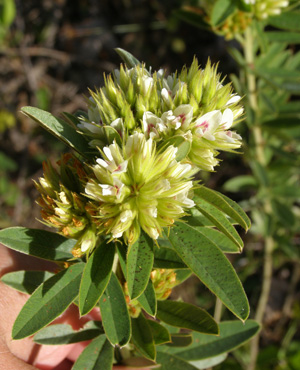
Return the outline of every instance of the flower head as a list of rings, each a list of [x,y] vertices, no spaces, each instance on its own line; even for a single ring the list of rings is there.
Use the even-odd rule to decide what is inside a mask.
[[[193,203],[189,195],[193,186],[192,177],[196,171],[190,164],[180,164],[175,160],[177,149],[170,145],[165,151],[158,151],[152,139],[147,140],[143,134],[135,133],[129,137],[125,145],[122,149],[115,143],[103,149],[103,159],[98,159],[96,165],[92,167],[96,178],[88,181],[85,188],[85,193],[91,200],[90,204],[95,211],[95,222],[102,226],[107,234],[111,233],[114,238],[123,237],[129,243],[133,243],[138,239],[141,227],[152,239],[157,239],[164,227],[171,226],[176,220],[185,215],[185,209],[192,207]]]
[[[162,70],[152,74],[141,65],[130,69],[122,67],[112,75],[108,76],[105,80],[105,87],[95,92],[91,92],[91,97],[88,102],[89,106],[87,117],[81,117],[81,123],[78,124],[78,128],[89,140],[90,146],[101,149],[115,143],[121,148],[135,132],[144,133],[147,139],[151,139],[157,142],[160,149],[168,144],[179,148],[176,159],[190,161],[194,154],[189,155],[189,143],[193,143],[190,149],[197,149],[209,164],[199,165],[200,161],[193,163],[200,168],[211,171],[218,162],[215,158],[218,153],[215,149],[217,145],[209,145],[203,140],[199,142],[199,129],[195,138],[193,128],[198,120],[206,114],[217,111],[226,116],[228,112],[232,112],[232,126],[238,122],[243,112],[240,102],[240,97],[232,92],[231,84],[223,85],[215,66],[208,62],[204,69],[200,68],[195,58],[189,69],[184,67],[181,72],[166,76]],[[221,135],[221,125],[218,129],[219,150],[230,150],[238,147],[238,136],[231,132]],[[226,140],[226,136],[235,138],[230,145],[224,145],[231,140]],[[206,130],[203,137],[207,136],[211,130]],[[179,146],[184,147],[184,150],[180,150]]]

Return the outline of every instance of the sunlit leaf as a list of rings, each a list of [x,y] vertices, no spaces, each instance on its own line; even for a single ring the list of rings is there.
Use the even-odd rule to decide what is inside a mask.
[[[152,331],[148,323],[148,320],[141,314],[136,318],[131,318],[132,326],[132,341],[142,355],[151,360],[155,360],[156,356],[156,351],[153,338]]]
[[[31,294],[38,288],[38,286],[47,280],[55,274],[45,271],[26,271],[22,270],[20,271],[16,271],[5,274],[0,280],[7,285],[19,291],[24,293]]]
[[[9,248],[25,254],[48,260],[57,261],[66,261],[73,258],[71,251],[77,241],[72,239],[68,239],[58,234],[43,230],[35,229],[30,229],[23,227],[11,227],[0,231],[0,243]]]
[[[88,322],[83,328],[77,331],[73,329],[71,325],[65,324],[59,324],[51,325],[39,331],[34,337],[34,342],[45,345],[64,345],[93,339],[99,335],[104,333],[102,326],[100,322],[92,322]]]
[[[189,329],[203,333],[218,334],[219,331],[217,323],[214,320],[206,311],[193,305],[183,302],[167,300],[165,301],[158,301],[157,318],[169,325],[182,328]]]
[[[114,352],[113,348],[109,342],[104,335],[100,335],[100,336],[94,339],[84,350],[80,355],[73,366],[71,370],[97,370],[101,369],[106,370],[111,370],[113,362],[114,356]]]
[[[110,280],[106,289],[100,300],[100,308],[103,326],[107,337],[113,346],[117,344],[120,346],[124,346],[130,340],[131,332],[131,327],[129,314],[127,308],[127,306],[122,288],[115,274],[112,272]]]
[[[249,314],[249,308],[248,301],[240,281],[233,268],[221,250],[212,242],[192,227],[183,223],[179,223],[176,227],[172,228],[170,232],[169,239],[174,248],[186,264],[211,291],[238,317],[245,321]]]
[[[62,271],[49,279],[39,286],[25,304],[15,321],[12,331],[12,335],[13,339],[21,339],[33,334],[50,323],[63,312],[71,304],[78,294],[80,281],[82,273],[84,267],[84,263],[77,263]]]
[[[142,294],[146,287],[148,283],[152,269],[153,265],[154,258],[153,245],[153,241],[146,233],[142,233],[140,237],[134,244],[129,247],[127,257],[127,279],[129,294],[132,299],[136,298]]]
[[[79,297],[79,309],[82,316],[86,314],[91,311],[98,301],[102,295],[109,281],[113,264],[115,252],[115,247],[113,243],[101,243],[93,253],[90,257],[85,267],[82,278],[80,286]]]

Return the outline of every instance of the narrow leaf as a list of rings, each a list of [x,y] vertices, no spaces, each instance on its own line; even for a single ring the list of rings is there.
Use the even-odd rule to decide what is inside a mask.
[[[137,242],[130,246],[128,251],[127,258],[127,279],[129,294],[132,299],[136,298],[142,294],[146,287],[148,283],[151,271],[152,271],[154,258],[153,247],[153,240],[149,236],[144,233],[143,232]]]
[[[151,368],[158,368],[158,366],[154,361],[147,359],[144,357],[130,357],[122,360],[122,365],[126,366],[124,370],[128,369],[127,368],[127,367],[131,369],[135,368],[138,370],[145,368],[145,370],[149,370]]]
[[[269,24],[275,27],[286,30],[300,31],[300,12],[298,11],[287,11],[289,12],[284,12],[277,16],[269,17],[268,20],[268,24]]]
[[[60,272],[43,283],[32,295],[23,307],[14,324],[12,331],[12,335],[13,339],[21,339],[33,334],[51,322],[63,312],[71,304],[78,294],[80,281],[82,273],[84,267],[84,263],[78,263],[71,266],[67,269]]]
[[[117,53],[125,63],[128,68],[132,68],[142,64],[132,55],[132,54],[121,48],[115,48],[115,50]]]
[[[178,269],[184,268],[186,268],[186,266],[178,255],[174,250],[169,248],[165,248],[160,246],[161,247],[157,248],[157,246],[154,251],[154,268]],[[159,239],[158,241],[159,245],[161,245],[161,243]],[[170,242],[167,239],[168,243]]]
[[[111,370],[113,365],[114,353],[113,347],[111,345],[104,335],[100,335],[100,336],[94,339],[84,350],[80,355],[73,366],[71,370],[97,370],[101,369],[106,370]]]
[[[269,42],[279,42],[295,44],[299,44],[300,42],[300,34],[296,32],[290,32],[274,31],[270,31],[268,32],[264,32],[265,36]]]
[[[157,318],[168,324],[172,326],[188,329],[200,332],[202,333],[217,334],[219,333],[218,325],[210,315],[204,310],[193,305],[184,302],[165,300],[167,301],[158,301],[158,305]]]
[[[233,219],[247,231],[251,227],[251,223],[248,217],[240,206],[229,198],[218,192],[202,186],[194,192],[199,196],[222,211]]]
[[[148,324],[152,332],[153,337],[155,344],[156,345],[163,344],[171,341],[171,339],[169,331],[163,326],[156,321],[150,320],[148,320]]]
[[[41,258],[46,260],[57,261],[66,261],[73,258],[71,251],[76,242],[75,240],[66,238],[58,234],[43,230],[35,229],[30,229],[23,227],[11,227],[0,231],[0,243],[9,248],[25,254]]]
[[[151,279],[150,279],[146,288],[142,294],[137,298],[138,301],[142,307],[149,315],[153,317],[156,315],[157,307],[156,297],[154,288]]]
[[[123,346],[127,344],[130,338],[131,334],[131,329],[129,313],[128,314],[127,306],[122,288],[115,274],[112,272],[109,283],[105,291],[100,300],[100,308],[103,326],[107,337],[113,346],[117,344]]]
[[[221,249],[223,253],[240,253],[240,248],[230,239],[225,235],[217,230],[211,228],[205,227],[195,227],[196,230],[205,236],[215,244]]]
[[[236,7],[236,5],[234,1],[230,0],[217,0],[214,6],[213,7],[211,17],[211,22],[213,26],[217,26],[221,24],[225,21],[227,17],[233,13]]]
[[[34,342],[45,345],[63,345],[85,341],[93,339],[101,334],[104,334],[101,323],[99,321],[97,326],[97,322],[88,322],[89,325],[87,325],[83,328],[77,331],[73,330],[72,326],[67,324],[61,324],[51,325],[39,331],[34,337]],[[89,324],[93,323],[93,325]]]
[[[191,334],[183,333],[180,333],[176,334],[172,334],[171,337],[171,342],[166,344],[168,345],[166,346],[177,347],[186,347],[191,345],[193,341],[192,335]]]
[[[45,271],[16,271],[9,273],[5,274],[0,280],[7,285],[19,291],[24,293],[31,294],[38,288],[38,286],[47,280],[55,274]]]
[[[133,343],[142,355],[151,360],[155,360],[156,356],[156,352],[152,332],[148,323],[148,320],[141,314],[136,318],[131,318],[132,326],[132,341]]]
[[[213,367],[221,363],[226,360],[227,356],[227,353],[224,353],[224,354],[206,359],[202,360],[190,361],[189,363],[196,367],[197,369],[202,370],[202,369],[205,370],[209,368]]]
[[[169,369],[176,370],[197,370],[197,368],[186,361],[176,356],[172,355],[168,353],[160,352],[161,351],[157,352],[157,360],[156,358],[157,363],[161,364],[160,370],[171,370]]]
[[[197,333],[193,333],[194,340],[191,346],[185,350],[179,349],[175,349],[176,356],[190,361],[209,358],[231,351],[240,346],[246,342],[255,335],[257,334],[260,329],[259,324],[253,320],[248,320],[244,323],[237,321],[227,321],[219,324],[220,330],[220,336],[213,336]]]
[[[79,297],[79,309],[82,316],[90,312],[97,303],[100,298],[105,290],[110,278],[115,252],[115,247],[113,243],[105,244],[107,243],[101,243],[89,259],[84,270],[80,286]]]
[[[195,201],[197,209],[213,222],[216,227],[222,232],[240,248],[240,251],[243,247],[243,242],[236,230],[228,220],[222,211],[217,208],[203,199],[199,198],[195,198]]]
[[[24,114],[38,123],[49,132],[67,145],[81,154],[86,157],[90,155],[91,149],[88,145],[87,140],[72,127],[61,119],[55,117],[51,114],[38,108],[28,106],[21,109]]]
[[[232,266],[219,248],[207,238],[192,227],[186,224],[181,223],[170,231],[169,239],[174,248],[188,266],[198,277],[224,304],[230,310],[238,317],[245,321],[248,316],[249,312],[249,307],[247,299],[241,283],[238,278]]]

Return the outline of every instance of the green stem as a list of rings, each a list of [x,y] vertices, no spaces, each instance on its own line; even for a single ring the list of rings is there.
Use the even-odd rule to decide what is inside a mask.
[[[215,309],[214,314],[214,318],[217,323],[219,323],[221,320],[223,306],[222,301],[218,298],[216,298]]]
[[[269,296],[272,278],[272,270],[273,266],[272,255],[274,247],[274,240],[271,236],[267,236],[265,240],[264,247],[263,279],[263,283],[255,318],[261,325],[263,321],[263,316],[265,311]],[[247,79],[249,103],[252,110],[254,111],[256,119],[253,128],[252,127],[255,145],[255,153],[256,159],[262,166],[266,166],[267,163],[264,151],[264,141],[262,132],[257,119],[258,108],[256,79],[255,75],[246,71]],[[251,27],[246,30],[245,37],[244,51],[247,64],[250,69],[253,69],[254,65],[253,34]],[[257,358],[259,350],[259,335],[258,335],[252,339],[250,349],[250,362],[246,370],[255,370]],[[263,209],[266,214],[270,213],[271,209],[270,201],[266,199],[263,205]]]

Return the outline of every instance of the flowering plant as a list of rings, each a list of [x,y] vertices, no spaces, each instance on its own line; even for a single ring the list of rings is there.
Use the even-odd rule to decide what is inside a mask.
[[[54,167],[50,162],[44,162],[44,175],[36,184],[43,223],[56,229],[57,233],[18,227],[0,231],[0,242],[12,249],[57,263],[60,271],[49,278],[39,272],[30,272],[31,287],[28,291],[28,272],[6,274],[3,279],[5,283],[32,294],[15,321],[12,334],[13,339],[20,339],[36,333],[34,341],[45,344],[62,344],[93,339],[75,363],[73,369],[95,369],[96,363],[103,363],[103,369],[111,369],[113,363],[128,365],[136,362],[138,367],[162,365],[162,369],[174,360],[180,369],[187,365],[189,369],[201,368],[198,361],[211,358],[212,363],[256,333],[260,327],[252,320],[243,325],[237,321],[218,324],[208,312],[193,305],[180,301],[167,300],[173,288],[184,281],[193,273],[213,292],[234,315],[244,322],[249,315],[249,305],[241,283],[224,253],[240,253],[244,244],[234,226],[239,223],[246,231],[250,225],[249,219],[238,204],[223,195],[204,186],[195,177],[200,170],[213,171],[219,162],[218,155],[220,150],[233,152],[241,146],[241,137],[230,129],[242,118],[241,98],[233,92],[230,84],[224,84],[211,62],[202,70],[195,58],[190,68],[184,67],[181,72],[167,76],[164,71],[152,72],[123,49],[117,49],[126,64],[105,79],[105,86],[91,93],[91,97],[87,100],[88,112],[71,115],[64,112],[64,119],[56,118],[47,112],[31,107],[23,107],[22,112],[32,118],[73,149],[75,153],[64,154]],[[87,315],[95,306],[100,308],[102,323],[90,323],[78,333],[59,325],[46,326],[62,313],[72,302],[78,305],[80,315]],[[218,343],[217,350],[203,350],[203,343]],[[57,331],[55,336],[48,334]]]

